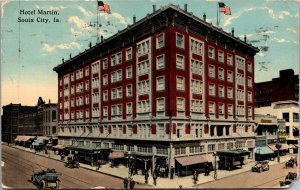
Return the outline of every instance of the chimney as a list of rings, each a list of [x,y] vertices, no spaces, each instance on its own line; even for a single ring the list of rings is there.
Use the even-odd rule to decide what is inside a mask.
[[[89,43],[89,48],[93,47],[92,46],[92,43],[90,41]]]
[[[204,12],[203,17],[203,19],[206,23],[206,14]]]
[[[187,11],[187,4],[184,4],[184,11],[188,12]]]
[[[71,52],[69,55],[70,59],[72,58]]]
[[[62,58],[62,63],[64,63],[64,58]]]
[[[232,28],[231,33],[233,37],[234,35],[234,28]]]
[[[157,11],[156,10],[156,5],[152,5],[153,7],[153,12]]]
[[[133,23],[136,23],[136,18],[134,14],[133,17]]]
[[[245,44],[247,41],[247,37],[248,36],[244,35],[244,40]]]
[[[103,35],[101,35],[101,42],[103,42]]]

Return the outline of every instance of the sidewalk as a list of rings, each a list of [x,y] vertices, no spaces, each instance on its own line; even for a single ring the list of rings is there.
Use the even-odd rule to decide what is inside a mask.
[[[135,181],[140,184],[144,184],[146,188],[178,188],[181,186],[184,188],[193,188],[193,186],[209,182],[214,181],[214,171],[211,171],[209,176],[204,176],[204,173],[199,174],[197,184],[194,184],[193,181],[192,176],[178,177],[176,175],[172,181],[168,178],[157,178],[157,184],[155,187],[154,185],[152,176],[150,175],[148,179],[148,184],[145,184],[145,180],[143,175],[136,175],[132,176]],[[95,171],[107,174],[120,178],[124,178],[128,177],[128,168],[122,165],[118,167],[111,168],[109,163],[101,166],[99,170],[97,171],[95,165],[93,168],[92,166],[80,163],[80,167]],[[247,162],[243,167],[243,168],[230,171],[224,170],[217,170],[217,179],[219,179],[246,172],[250,171],[255,162]],[[39,152],[35,152],[34,150],[20,146],[14,145],[9,146],[22,150],[34,153],[38,155],[46,157],[57,160],[61,160],[60,154],[59,156],[52,151],[48,151],[48,154],[44,154],[44,151]],[[283,163],[290,159],[291,156],[296,156],[293,154],[288,154],[280,157],[280,163]],[[278,164],[277,158],[273,161],[269,161],[269,165],[274,165]]]

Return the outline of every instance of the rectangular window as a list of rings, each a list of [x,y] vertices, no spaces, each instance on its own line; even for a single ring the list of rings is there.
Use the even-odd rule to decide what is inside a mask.
[[[214,47],[210,47],[209,45],[208,52],[208,57],[212,59],[215,59],[215,48]]]
[[[233,97],[233,88],[229,87],[227,89],[227,98],[232,99]]]
[[[157,101],[157,110],[155,111],[160,112],[165,111],[165,99],[163,98],[158,98]]]
[[[228,104],[227,107],[227,112],[229,116],[232,116],[233,114],[233,105],[232,104]]]
[[[233,72],[228,70],[227,73],[227,81],[232,83],[233,81]]]
[[[209,75],[210,78],[215,78],[215,66],[213,65],[209,65],[209,69],[208,67],[209,71],[208,69]]]
[[[104,75],[103,78],[103,85],[108,85],[108,75]]]
[[[176,33],[176,47],[183,48],[184,48],[184,36],[178,33]]]
[[[184,91],[185,89],[185,81],[183,77],[177,77],[176,80],[176,89],[179,90]]]
[[[132,103],[127,103],[126,106],[126,114],[132,114]]]
[[[103,101],[108,101],[108,91],[104,91],[103,94]]]
[[[112,100],[117,99],[117,89],[114,88],[113,90],[112,88],[111,95],[112,93],[111,98]]]
[[[220,97],[224,98],[225,96],[225,90],[224,86],[218,86],[219,90],[218,88],[219,92],[218,96],[219,94],[219,98]]]
[[[219,115],[224,115],[225,113],[225,105],[223,104],[219,104],[218,108],[219,112]]]
[[[158,49],[164,47],[164,34],[161,34],[157,36],[156,39],[157,40],[156,47]]]
[[[248,77],[248,82],[247,80],[248,86],[248,87],[252,87],[252,78],[250,77]]]
[[[248,92],[247,94],[248,98],[247,96],[248,102],[252,102],[252,92]]]
[[[131,67],[127,67],[126,70],[126,79],[128,79],[132,78],[132,67],[130,66]]]
[[[293,122],[299,122],[299,113],[293,113]]]
[[[128,61],[132,60],[132,48],[128,48],[126,51],[126,61]]]
[[[103,116],[108,116],[108,107],[103,107]]]
[[[209,95],[211,96],[215,96],[216,95],[215,90],[215,84],[209,84]]]
[[[218,68],[218,79],[220,80],[224,80],[224,69],[222,68]]]
[[[214,151],[215,151],[215,144],[208,144],[208,150],[209,152]]]
[[[252,73],[252,63],[248,62],[247,64],[247,68],[248,72]]]
[[[157,91],[165,90],[165,77],[158,77],[157,80],[157,84],[156,82],[157,87]]]
[[[250,105],[248,108],[248,117],[252,117],[252,107]]]
[[[131,97],[132,95],[132,85],[127,85],[126,88],[126,95],[127,97]]]
[[[192,59],[191,62],[191,71],[193,74],[202,75],[203,75],[203,69],[204,65],[203,67],[203,62],[197,61],[199,60]]]
[[[197,94],[202,94],[203,92],[202,90],[203,86],[203,82],[198,80],[192,80],[192,84],[191,89],[192,93]]]
[[[282,118],[287,122],[289,122],[289,113],[288,112],[286,113],[282,113]]]
[[[156,60],[157,62],[157,70],[162,69],[166,68],[165,67],[165,58],[164,54],[157,56]]]
[[[215,103],[213,102],[209,102],[209,114],[215,114]]]
[[[227,54],[227,65],[233,66],[233,58],[232,54]]]
[[[222,51],[218,51],[218,62],[223,63],[224,63],[224,52]]]
[[[198,55],[202,55],[203,51],[203,43],[195,39],[191,39],[191,43],[190,48],[191,52]]]
[[[177,110],[180,111],[184,111],[185,109],[185,99],[183,98],[177,98]]]
[[[176,68],[179,69],[184,70],[185,68],[185,60],[183,55],[180,55],[176,54]]]
[[[103,70],[107,69],[108,67],[108,59],[107,58],[103,60]]]

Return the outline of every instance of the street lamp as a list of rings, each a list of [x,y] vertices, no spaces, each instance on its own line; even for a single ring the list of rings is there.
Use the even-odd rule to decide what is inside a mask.
[[[213,152],[214,160],[214,177],[215,181],[217,178],[217,165],[216,161],[217,153],[215,152]]]
[[[278,140],[275,145],[275,146],[277,150],[277,154],[278,162],[280,162],[280,158],[279,151],[280,150],[282,146]]]

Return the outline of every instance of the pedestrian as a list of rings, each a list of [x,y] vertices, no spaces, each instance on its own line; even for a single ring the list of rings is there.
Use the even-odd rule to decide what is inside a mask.
[[[168,178],[169,170],[168,164],[167,166],[166,164],[165,173],[165,178]]]
[[[148,171],[145,171],[145,183],[148,184],[148,179],[149,175],[148,177]]]
[[[135,185],[135,181],[131,178],[129,182],[129,185],[130,189],[133,189]]]
[[[126,178],[125,177],[123,181],[124,187],[124,189],[127,189],[128,187],[128,179]]]
[[[197,174],[196,170],[194,170],[193,177],[194,184],[196,184],[197,178]]]
[[[156,186],[157,174],[156,169],[153,173],[153,181],[155,186]]]
[[[173,166],[171,166],[171,170],[170,173],[171,171],[170,175],[170,179],[173,179],[175,170]]]

